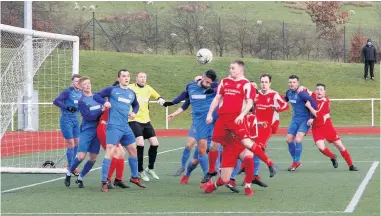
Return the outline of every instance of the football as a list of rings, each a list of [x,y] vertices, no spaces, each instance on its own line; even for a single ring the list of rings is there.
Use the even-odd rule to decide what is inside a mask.
[[[213,57],[213,56],[212,52],[209,49],[203,48],[199,50],[198,51],[196,55],[196,58],[199,63],[202,64],[206,64],[211,62]]]

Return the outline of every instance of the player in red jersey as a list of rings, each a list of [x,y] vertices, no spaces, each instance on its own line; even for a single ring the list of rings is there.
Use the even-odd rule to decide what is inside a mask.
[[[255,113],[257,117],[258,125],[258,137],[254,139],[256,143],[261,146],[264,151],[267,147],[267,143],[271,136],[276,133],[277,127],[279,124],[279,113],[288,110],[289,108],[288,104],[282,96],[277,92],[271,89],[271,84],[272,76],[267,74],[263,74],[260,78],[261,89],[258,93],[258,96],[255,105]],[[268,186],[260,180],[259,173],[260,158],[254,156],[254,178],[252,183],[264,187]]]
[[[115,153],[114,156],[111,161],[110,168],[108,174],[107,180],[108,188],[111,189],[112,187],[111,179],[114,172],[116,171],[116,174],[114,182],[114,186],[124,188],[129,188],[129,186],[125,184],[122,180],[124,171],[124,166],[125,152],[123,148],[119,143],[115,149]],[[97,129],[97,135],[101,145],[104,150],[106,150],[106,130],[108,118],[109,109],[106,109],[101,116],[99,122]],[[112,85],[114,86],[118,84],[118,80]]]
[[[337,133],[331,121],[330,114],[330,102],[326,95],[326,86],[323,84],[317,84],[315,92],[311,95],[317,104],[317,110],[314,110],[307,101],[306,106],[311,112],[315,117],[315,119],[310,119],[307,124],[312,125],[312,133],[314,141],[319,150],[325,155],[331,159],[334,168],[338,168],[338,163],[336,159],[336,155],[331,152],[325,145],[324,140],[326,139],[329,143],[333,143],[347,163],[350,171],[358,171],[358,169],[353,165],[351,157],[344,145],[343,145],[339,135]]]
[[[222,161],[228,161],[237,160],[237,156],[232,148],[232,154],[230,154],[225,149],[231,149],[229,145],[234,145],[230,142],[229,137],[233,137],[233,140],[238,139],[243,145],[246,148],[252,152],[268,165],[270,172],[270,177],[273,177],[277,173],[273,163],[263,151],[261,147],[251,140],[249,136],[248,126],[246,122],[248,114],[253,105],[253,98],[255,98],[255,90],[250,83],[244,76],[244,63],[238,60],[232,62],[230,66],[229,77],[222,79],[218,87],[217,94],[211,105],[206,119],[207,123],[211,123],[213,119],[212,115],[216,107],[220,104],[218,111],[219,117],[216,121],[213,134],[212,141],[223,144],[225,153],[222,156]],[[221,175],[217,181],[217,184],[212,183],[208,183],[205,189],[206,194],[215,190],[217,186],[227,185],[228,183],[234,168],[229,166],[221,166]],[[209,151],[209,168],[215,166],[217,158],[217,151]],[[208,182],[215,173],[209,173],[203,178],[202,182]]]

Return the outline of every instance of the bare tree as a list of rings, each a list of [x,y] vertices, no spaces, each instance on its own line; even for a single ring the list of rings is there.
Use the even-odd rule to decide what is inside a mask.
[[[249,34],[250,26],[249,21],[247,17],[247,14],[246,14],[235,18],[235,19],[233,23],[233,29],[234,33],[233,34],[233,39],[236,41],[233,43],[234,48],[239,52],[241,58],[244,58],[244,53],[245,55],[247,44],[248,46],[249,38]]]
[[[108,30],[107,31],[112,39],[113,39],[117,46],[123,50],[127,50],[129,41],[128,38],[131,38],[133,31],[134,21],[132,20],[128,21],[123,19],[115,19],[115,20],[111,22],[106,26],[108,26]]]
[[[213,19],[213,23],[210,27],[211,31],[211,39],[213,43],[217,53],[218,53],[220,57],[222,57],[224,53],[226,45],[228,38],[228,33],[221,22],[221,18],[216,16],[214,16]]]

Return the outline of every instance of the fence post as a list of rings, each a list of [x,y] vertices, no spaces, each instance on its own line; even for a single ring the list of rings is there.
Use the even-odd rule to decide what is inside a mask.
[[[374,98],[371,98],[371,125],[373,128],[374,124]]]
[[[11,121],[11,130],[13,133],[14,129],[14,117],[12,114]],[[14,105],[12,102],[11,109],[13,112],[13,105]]]
[[[169,129],[168,122],[169,124],[168,117],[168,107],[166,107],[165,110],[165,117],[166,125],[165,129]]]
[[[346,62],[346,26],[344,26],[344,57],[343,60],[345,64]]]

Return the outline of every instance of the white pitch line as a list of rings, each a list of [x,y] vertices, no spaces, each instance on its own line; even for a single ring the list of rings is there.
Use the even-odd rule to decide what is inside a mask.
[[[322,163],[326,163],[330,161],[328,160],[324,160],[326,161],[303,161],[302,164],[309,164]],[[180,164],[180,161],[172,161],[170,162],[155,162],[155,164]],[[359,163],[371,163],[375,161],[354,161],[352,162]],[[287,162],[273,162],[276,164],[288,164],[291,162],[289,161]]]
[[[346,213],[350,213],[354,212],[356,206],[360,200],[365,189],[370,180],[371,179],[379,164],[379,161],[375,161],[370,168],[366,175],[364,179],[361,183],[359,187],[355,193],[347,207],[344,211]]]
[[[59,177],[61,178],[57,178],[46,181],[41,182],[24,186],[10,189],[3,191],[1,191],[1,194],[15,191],[23,189],[40,185],[56,181],[64,179],[66,177]],[[180,148],[172,149],[160,152],[157,155],[162,154],[178,150],[185,148],[183,147]],[[102,168],[103,167],[98,167],[90,170],[90,172],[98,170]],[[144,156],[144,158],[147,158],[147,156]]]
[[[277,211],[249,212],[243,212],[245,211],[239,212],[230,211],[224,212],[187,212],[183,211],[185,212],[131,212],[109,213],[92,212],[94,213],[58,213],[54,212],[50,213],[1,213],[5,215],[7,214],[14,215],[170,215],[191,214],[200,215],[209,214],[215,214],[219,215],[226,214],[226,215],[231,214],[248,214],[252,215],[257,214],[293,214],[291,215],[298,214],[309,214],[307,215],[316,214],[331,214],[344,213],[341,211]]]

